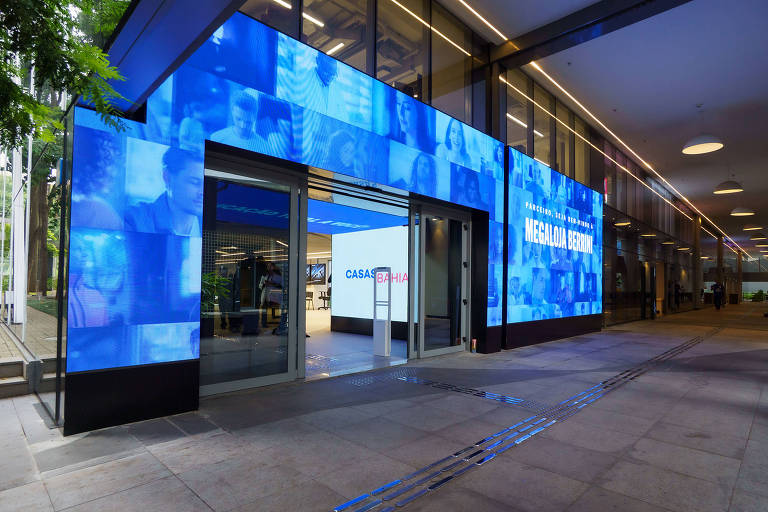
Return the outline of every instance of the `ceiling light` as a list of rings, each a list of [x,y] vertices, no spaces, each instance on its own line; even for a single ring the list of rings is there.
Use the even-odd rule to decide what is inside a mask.
[[[313,17],[305,12],[303,12],[302,15],[303,18],[309,21],[322,28],[323,28],[325,24],[321,21],[316,18]]]
[[[726,181],[719,184],[715,189],[713,193],[716,194],[729,194],[734,193],[743,192],[743,187],[738,182],[734,181]]]
[[[711,135],[700,135],[693,138],[685,144],[682,150],[683,154],[703,154],[713,152],[720,149],[725,146],[719,139]]]
[[[754,245],[757,247],[760,248],[768,247],[768,243],[759,243]]]
[[[755,215],[755,214],[754,210],[748,208],[742,207],[736,207],[731,211],[730,215],[733,216],[750,216]]]
[[[330,56],[332,55],[343,47],[344,47],[344,43],[342,41],[325,53]]]
[[[765,240],[766,238],[765,234],[764,234],[760,232],[753,234],[750,238],[751,241],[760,240]]]
[[[276,3],[281,6],[285,8],[290,9],[292,8],[292,5],[289,3],[283,0],[272,0]]]
[[[614,226],[619,227],[623,227],[631,225],[631,221],[627,219],[621,219],[614,222]]]
[[[711,258],[708,256],[701,256],[701,259],[706,260]]]
[[[688,247],[680,247],[676,250],[681,251],[687,251],[691,249]]]
[[[674,241],[671,239],[668,238],[661,242],[662,245],[674,245]]]
[[[528,125],[516,117],[510,114],[510,113],[506,113],[507,117],[514,122],[524,128],[528,128]],[[533,129],[533,133],[539,137],[543,137],[544,136],[542,133],[535,129]]]
[[[746,231],[754,231],[758,230],[763,229],[762,226],[760,226],[752,224],[748,224],[744,226],[743,230]]]
[[[652,238],[656,236],[655,233],[644,233],[639,236],[647,238]]]

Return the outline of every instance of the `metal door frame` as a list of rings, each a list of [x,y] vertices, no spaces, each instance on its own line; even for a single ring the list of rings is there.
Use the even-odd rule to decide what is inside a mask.
[[[467,212],[423,204],[415,206],[415,212],[419,217],[419,223],[416,235],[418,239],[418,283],[417,298],[418,310],[415,316],[418,324],[417,349],[415,357],[420,358],[430,357],[467,350],[470,329],[469,324],[471,316],[471,305],[469,293],[471,286],[470,276],[472,266],[470,246],[472,231],[471,217]],[[461,248],[462,254],[461,299],[460,304],[461,308],[459,336],[462,342],[458,345],[429,350],[424,348],[425,310],[423,306],[425,302],[425,258],[426,224],[421,220],[430,215],[458,221],[462,223],[462,235]],[[412,251],[412,256],[416,251]]]
[[[260,182],[267,182],[289,187],[290,203],[289,248],[299,247],[299,251],[289,250],[289,272],[288,305],[287,371],[283,373],[200,386],[200,397],[291,381],[304,375],[303,355],[299,360],[299,353],[303,354],[305,342],[304,336],[299,337],[298,333],[303,332],[305,322],[304,315],[298,312],[298,292],[305,287],[306,277],[300,263],[302,254],[306,258],[306,239],[302,241],[299,235],[301,221],[306,228],[306,179],[267,164],[252,160],[248,161],[230,159],[218,154],[212,155],[206,154],[206,175],[226,180],[226,175],[231,175],[233,181],[258,187]]]

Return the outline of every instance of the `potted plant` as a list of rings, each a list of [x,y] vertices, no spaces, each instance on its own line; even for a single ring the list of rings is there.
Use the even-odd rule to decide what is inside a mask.
[[[231,279],[220,275],[215,272],[202,273],[201,288],[201,313],[200,328],[201,338],[212,337],[214,333],[215,317],[212,313],[215,311],[215,306],[218,300],[229,298],[230,292],[229,287],[231,283]]]

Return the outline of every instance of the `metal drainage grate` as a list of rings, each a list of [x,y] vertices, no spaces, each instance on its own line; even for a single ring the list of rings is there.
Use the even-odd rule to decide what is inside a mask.
[[[522,443],[557,423],[563,421],[577,412],[615,389],[647,372],[653,367],[691,348],[706,338],[697,336],[644,362],[571,397],[558,404],[524,420],[491,435],[465,448],[423,467],[416,471],[359,496],[334,508],[332,512],[352,511],[363,512],[384,506],[379,512],[391,512],[439,488],[454,479],[485,464],[504,452]],[[714,335],[720,328],[709,332],[706,337]]]

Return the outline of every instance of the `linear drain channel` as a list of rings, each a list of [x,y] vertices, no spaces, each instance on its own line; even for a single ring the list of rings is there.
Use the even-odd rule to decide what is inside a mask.
[[[721,329],[715,329],[703,336],[697,336],[642,363],[602,382],[524,420],[478,441],[472,445],[458,451],[401,478],[385,484],[378,488],[355,498],[334,508],[333,512],[351,511],[360,512],[377,509],[382,506],[381,512],[389,512],[404,506],[425,495],[440,488],[452,480],[478,467],[482,466],[504,452],[522,443],[558,422],[563,421],[585,407],[626,383],[635,379],[655,366],[676,356],[698,344],[707,338],[717,333]]]

